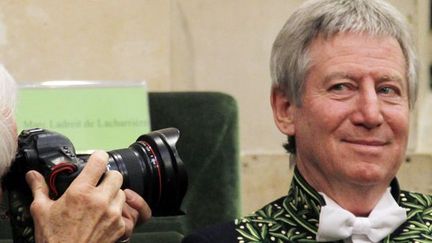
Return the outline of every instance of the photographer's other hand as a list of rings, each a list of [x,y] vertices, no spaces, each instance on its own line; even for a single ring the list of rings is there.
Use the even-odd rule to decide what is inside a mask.
[[[122,238],[126,239],[131,237],[135,225],[140,224],[147,221],[151,218],[151,209],[141,196],[140,196],[135,192],[129,189],[125,189],[124,192],[126,196],[126,203],[123,209],[123,217],[126,227],[125,235]]]
[[[126,222],[122,217],[122,213],[126,198],[124,191],[120,189],[122,182],[122,177],[120,173],[116,171],[110,171],[106,172],[106,167],[108,156],[105,152],[97,151],[91,155],[86,165],[80,174],[72,183],[63,195],[55,201],[51,200],[48,195],[48,188],[42,175],[35,171],[28,172],[26,176],[27,181],[33,193],[34,200],[31,205],[31,212],[35,227],[35,236],[36,242],[114,242],[121,237],[126,234]],[[97,183],[105,172],[104,178],[100,184]]]

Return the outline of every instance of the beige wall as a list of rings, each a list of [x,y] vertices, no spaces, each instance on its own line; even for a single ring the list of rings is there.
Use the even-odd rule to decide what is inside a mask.
[[[240,112],[240,129],[243,172],[243,178],[254,178],[270,160],[286,165],[281,147],[284,137],[275,129],[268,100],[270,85],[270,78],[268,66],[271,45],[277,33],[294,7],[300,4],[301,0],[114,0],[89,0],[60,1],[56,0],[20,1],[0,1],[0,59],[7,67],[19,82],[61,79],[73,79],[147,81],[151,91],[168,90],[211,90],[229,93],[238,100]],[[411,153],[430,153],[432,149],[432,125],[429,121],[432,107],[432,99],[427,88],[429,56],[428,17],[428,0],[392,0],[393,4],[403,11],[413,25],[421,60],[423,64],[420,77],[422,82],[420,105],[413,115],[410,149]],[[249,195],[260,195],[260,202],[269,201],[276,193],[287,191],[287,183],[274,179],[282,170],[273,170],[269,165],[270,181],[260,180],[263,187],[258,194],[248,181],[244,186],[245,209],[253,208],[259,200]],[[265,189],[267,196],[262,196]]]
[[[35,81],[59,79],[146,80],[150,82],[152,89],[170,89],[170,16],[170,1],[166,0],[148,1],[112,0],[96,1],[80,0],[68,1],[62,0],[20,1],[0,1],[0,24],[1,28],[0,45],[1,60],[7,66],[18,81]]]

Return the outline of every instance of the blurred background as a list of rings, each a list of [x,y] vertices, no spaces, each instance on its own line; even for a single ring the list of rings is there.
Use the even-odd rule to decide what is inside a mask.
[[[289,181],[288,157],[280,145],[286,140],[274,126],[269,101],[270,84],[269,59],[272,42],[293,9],[300,4],[300,0],[105,0],[0,0],[0,60],[12,74],[18,82],[37,82],[51,80],[97,80],[139,82],[147,81],[149,91],[219,91],[232,95],[237,101],[239,106],[243,210],[246,213],[287,192]],[[430,14],[431,4],[429,0],[393,0],[389,1],[403,12],[412,26],[421,65],[419,78],[420,84],[418,104],[412,115],[409,155],[402,171],[401,184],[418,191],[432,193],[432,160],[430,156],[432,152],[432,100],[429,70],[432,54],[430,31]]]

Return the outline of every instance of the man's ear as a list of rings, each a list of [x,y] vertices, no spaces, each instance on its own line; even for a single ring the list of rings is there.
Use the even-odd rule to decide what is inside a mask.
[[[279,130],[284,134],[290,136],[295,136],[295,128],[294,119],[296,109],[295,104],[288,99],[283,91],[278,87],[272,87],[271,96],[271,104],[275,123]]]

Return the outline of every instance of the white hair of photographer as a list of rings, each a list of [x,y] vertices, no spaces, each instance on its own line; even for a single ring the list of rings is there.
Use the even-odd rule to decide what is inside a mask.
[[[17,147],[17,135],[15,119],[15,113],[16,93],[17,89],[16,84],[13,78],[4,67],[3,65],[0,65],[0,176],[3,176],[9,167],[13,159],[14,159]]]

